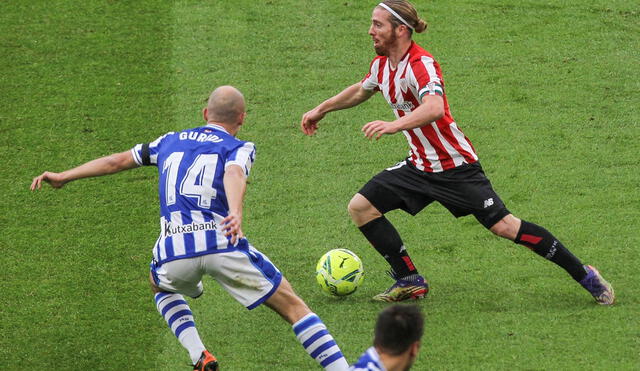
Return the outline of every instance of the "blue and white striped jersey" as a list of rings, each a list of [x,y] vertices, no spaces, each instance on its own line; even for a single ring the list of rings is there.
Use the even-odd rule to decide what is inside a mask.
[[[352,365],[349,369],[349,371],[386,371],[386,369],[380,360],[378,353],[374,347],[370,347],[363,353],[356,363]]]
[[[229,209],[223,183],[224,170],[231,165],[239,165],[248,176],[255,157],[255,147],[253,143],[242,141],[229,134],[220,125],[208,124],[204,126],[177,132],[170,132],[149,143],[138,144],[131,150],[136,163],[141,166],[152,165],[158,167],[159,177],[158,185],[160,208],[160,235],[153,249],[154,258],[158,265],[168,261],[248,246],[246,239],[241,239],[234,247],[220,229],[220,223],[228,214]]]

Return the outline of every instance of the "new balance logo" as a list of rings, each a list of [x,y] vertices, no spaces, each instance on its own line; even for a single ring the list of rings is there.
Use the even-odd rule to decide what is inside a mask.
[[[484,200],[484,208],[487,208],[493,205],[494,203],[493,198],[488,198],[490,199]]]

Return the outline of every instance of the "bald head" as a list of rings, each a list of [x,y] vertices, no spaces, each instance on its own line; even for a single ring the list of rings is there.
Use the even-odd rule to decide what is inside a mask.
[[[213,91],[210,96],[208,101],[206,118],[208,122],[212,122],[232,125],[241,124],[244,118],[245,108],[245,104],[244,97],[239,90],[231,86],[220,86]]]

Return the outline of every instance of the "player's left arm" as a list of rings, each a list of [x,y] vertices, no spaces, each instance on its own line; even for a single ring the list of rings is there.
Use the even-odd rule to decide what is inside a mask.
[[[385,134],[393,134],[403,130],[408,130],[423,126],[438,120],[443,117],[445,113],[444,106],[444,101],[441,95],[436,94],[432,95],[424,95],[422,99],[422,104],[409,114],[402,117],[394,121],[390,122],[378,120],[367,123],[363,126],[362,130],[367,138],[372,139],[378,139]]]
[[[223,182],[229,208],[229,213],[227,217],[222,220],[222,228],[226,236],[231,236],[231,243],[235,244],[237,240],[243,237],[242,226],[243,202],[246,189],[246,175],[245,170],[239,165],[233,164],[227,166],[224,173]]]
[[[67,183],[81,178],[94,177],[111,174],[130,169],[140,166],[134,160],[132,153],[129,150],[124,152],[116,153],[93,160],[74,168],[58,173],[46,171],[33,179],[30,189],[33,191],[37,189],[41,189],[43,182],[47,182],[54,188],[61,188]]]

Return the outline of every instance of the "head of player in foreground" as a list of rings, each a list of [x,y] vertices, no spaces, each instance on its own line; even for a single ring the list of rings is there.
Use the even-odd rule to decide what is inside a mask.
[[[391,305],[379,313],[375,327],[373,345],[363,353],[356,363],[351,366],[350,371],[369,371],[373,370],[404,371],[410,370],[419,353],[423,333],[424,319],[419,307],[415,305]]]
[[[418,355],[420,349],[423,332],[424,321],[423,316],[418,306],[414,305],[394,305],[386,308],[379,314],[375,329],[374,338],[374,346],[387,370],[390,371],[399,370],[404,371],[409,370],[414,363]]]

